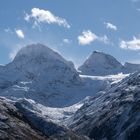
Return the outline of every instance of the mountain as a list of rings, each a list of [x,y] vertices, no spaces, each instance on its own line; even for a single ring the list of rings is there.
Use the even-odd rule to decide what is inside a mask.
[[[139,70],[140,70],[140,64],[135,64],[129,63],[127,62],[123,65],[112,56],[104,53],[102,52],[100,52],[94,51],[87,59],[84,63],[84,64],[79,67],[78,69],[82,75],[86,75],[101,76],[110,75],[114,74],[123,73],[127,74],[129,73],[133,73]]]
[[[0,98],[0,139],[3,140],[18,140],[16,139],[25,140],[65,140],[89,140],[88,137],[78,135],[69,129],[64,126],[61,126],[56,124],[52,122],[46,117],[44,116],[40,113],[33,110],[31,101],[24,99],[14,102],[5,98]]]
[[[17,54],[12,62],[4,66],[0,66],[0,96],[5,96],[0,98],[0,139],[26,139],[45,140],[43,139],[74,140],[87,140],[91,139],[100,140],[139,140],[140,138],[139,132],[140,132],[140,76],[139,65],[127,63],[123,65],[117,61],[114,57],[100,52],[93,52],[92,54],[80,68],[82,74],[79,74],[74,67],[73,63],[66,60],[58,53],[47,47],[41,44],[33,44],[22,48]],[[127,74],[132,72],[134,74]],[[139,71],[134,73],[134,71]]]
[[[120,80],[128,75],[116,75],[108,77],[94,77],[79,75],[79,74],[74,67],[73,63],[64,59],[61,55],[46,46],[39,44],[33,44],[22,48],[17,54],[12,62],[4,66],[0,66],[0,95],[15,100],[19,98],[25,98],[34,100],[39,103],[46,106],[55,107],[64,107],[73,105],[82,100],[88,96],[94,96],[98,92],[110,87],[113,82],[117,79]]]
[[[78,85],[81,85],[81,79],[79,75],[74,67],[73,63],[64,59],[63,57],[56,52],[49,48],[41,44],[33,44],[22,48],[17,54],[13,61],[5,66],[0,67],[0,95],[2,96],[6,96],[12,98],[19,98],[24,97],[33,99],[44,104],[50,105],[51,104],[55,105],[66,104],[71,98],[69,98],[70,94],[72,97],[71,93],[67,94],[67,90]]]
[[[132,74],[128,77],[124,79],[116,85],[111,88],[107,91],[102,92],[102,94],[98,96],[94,97],[91,97],[76,113],[67,121],[67,125],[73,130],[77,132],[77,134],[83,134],[88,136],[96,140],[104,140],[102,139],[111,140],[139,140],[140,138],[139,131],[140,133],[140,72],[135,72],[137,73]]]
[[[124,65],[124,72],[126,73],[130,73],[140,70],[140,64],[134,64],[126,62]]]
[[[139,107],[140,77],[140,73],[136,73],[120,81],[105,91],[100,92],[100,93],[93,97],[89,97],[82,101],[72,106],[63,108],[52,108],[44,106],[32,100],[28,99],[22,98],[12,101],[5,98],[0,98],[1,108],[0,113],[2,114],[4,112],[4,108],[6,108],[4,115],[7,113],[9,114],[6,118],[1,115],[1,121],[9,125],[9,121],[5,121],[10,118],[9,115],[12,117],[15,119],[14,122],[16,125],[16,129],[18,129],[16,137],[20,137],[24,139],[23,135],[21,135],[22,131],[25,127],[25,122],[28,127],[29,124],[28,132],[32,134],[29,126],[35,131],[32,137],[40,137],[40,139],[46,138],[62,140],[64,139],[69,140],[69,139],[74,140],[89,140],[88,136],[92,139],[115,139],[123,139],[121,140],[130,139],[135,140],[139,139],[139,134],[138,136],[137,130],[139,133],[139,118],[140,120],[139,113]],[[3,129],[2,133],[6,133],[9,138],[14,132],[3,128],[3,125],[0,125],[0,129]],[[13,131],[15,126],[13,123],[10,123],[10,127]],[[24,137],[29,134],[24,130]],[[23,123],[19,123],[19,120],[24,121]],[[4,135],[0,135],[0,139]],[[102,77],[95,77],[98,78],[104,78]],[[26,138],[30,140],[30,137]],[[118,81],[117,76],[116,79]]]
[[[121,72],[122,67],[123,67],[121,63],[116,60],[113,56],[106,54],[102,52],[100,52],[94,51],[87,59],[84,63],[83,65],[78,68],[81,72],[82,74],[89,75],[107,75],[116,74],[120,72]]]
[[[18,140],[16,139],[25,140],[33,140],[31,139],[38,140],[52,140],[49,137],[44,135],[34,127],[30,124],[28,122],[23,115],[19,112],[17,108],[7,100],[2,98],[0,98],[0,139],[3,140]]]
[[[45,46],[41,44],[33,44],[26,47],[23,47],[17,54],[13,61],[5,67],[6,71],[12,73],[12,74],[16,72],[16,76],[13,76],[14,80],[19,81],[20,79],[25,80],[37,80],[48,79],[46,80],[49,84],[52,80],[56,80],[56,82],[68,84],[70,83],[76,82],[78,83],[80,79],[79,78],[77,73],[72,62],[67,61],[56,52]],[[67,82],[67,83],[64,82],[68,81]],[[59,78],[59,82],[58,80]]]

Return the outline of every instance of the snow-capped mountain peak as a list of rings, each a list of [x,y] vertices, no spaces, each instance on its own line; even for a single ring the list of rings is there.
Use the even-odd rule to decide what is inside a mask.
[[[72,62],[65,60],[60,54],[56,52],[44,45],[40,44],[33,44],[22,48],[17,54],[12,62],[5,67],[11,71],[16,71],[20,73],[21,73],[21,71],[25,73],[31,73],[35,75],[37,75],[44,72],[46,73],[50,71],[53,73],[54,68],[60,69],[66,67],[71,71],[76,73],[76,71]]]
[[[73,63],[68,61],[67,61],[58,53],[46,46],[38,43],[36,44],[32,44],[25,47],[24,47],[20,50],[19,51],[14,59],[14,61],[12,62],[18,63],[19,60],[20,62],[21,63],[27,61],[33,62],[37,64],[44,63],[42,62],[49,61],[60,61],[67,65],[68,66],[72,68],[72,66],[75,66],[71,64]]]
[[[87,59],[82,66],[79,67],[79,69],[83,74],[94,75],[107,75],[111,74],[118,73],[118,70],[122,68],[122,64],[116,60],[113,56],[106,54],[102,52],[94,51]]]
[[[44,45],[40,44],[33,44],[22,48],[17,54],[15,58],[12,62],[0,69],[0,87],[2,87],[1,95],[11,97],[27,97],[38,101],[45,104],[50,104],[45,100],[51,100],[51,104],[59,105],[68,102],[64,99],[69,97],[68,96],[64,91],[66,88],[75,86],[76,85],[81,83],[81,79],[78,74],[72,63],[64,59],[61,55]],[[56,101],[55,97],[60,99],[61,101],[62,102]],[[24,94],[27,93],[29,94]]]

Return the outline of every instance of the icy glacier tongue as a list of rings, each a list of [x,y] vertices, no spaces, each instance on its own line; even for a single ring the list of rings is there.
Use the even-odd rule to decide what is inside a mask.
[[[79,67],[79,71],[80,70],[82,74],[89,75],[97,75],[95,76],[99,75],[99,76],[103,75],[107,75],[116,74],[122,72],[121,70],[123,66],[122,65],[122,64],[117,61],[113,56],[106,54],[102,52],[94,51],[87,59],[82,66]]]
[[[84,104],[67,122],[69,127],[75,131],[80,134],[80,133],[88,136],[91,138],[99,140],[107,139],[108,140],[139,140],[140,138],[139,131],[140,133],[140,72],[135,72],[137,73],[132,74],[124,79],[119,83],[114,86],[99,96],[90,98],[89,101]]]

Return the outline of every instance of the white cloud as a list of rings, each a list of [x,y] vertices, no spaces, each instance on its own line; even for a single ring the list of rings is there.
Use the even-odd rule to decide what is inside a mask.
[[[107,29],[111,29],[112,30],[117,31],[117,26],[109,22],[104,22],[105,25]]]
[[[78,40],[80,45],[87,45],[94,41],[99,37],[95,36],[97,35],[93,33],[89,30],[85,31],[84,32],[83,30],[82,35],[78,36]]]
[[[132,40],[126,41],[122,40],[120,43],[120,47],[123,49],[127,49],[136,51],[139,50],[140,50],[140,38],[133,37],[133,39]]]
[[[84,31],[83,30],[82,35],[78,36],[78,41],[80,45],[88,45],[95,41],[104,42],[102,43],[108,44],[109,42],[109,40],[107,36],[105,35],[100,37],[96,35],[96,34],[91,32],[90,30],[86,30],[88,31]]]
[[[18,29],[16,29],[15,32],[17,36],[21,39],[24,39],[25,36],[22,30]]]
[[[43,23],[54,24],[58,24],[56,25],[62,26],[68,28],[70,28],[70,26],[66,20],[66,19],[56,16],[52,13],[50,11],[37,8],[33,8],[31,11],[31,14],[26,14],[24,18],[27,22],[28,21],[33,20],[34,22],[35,27],[37,25],[38,27],[38,24]]]
[[[64,41],[63,42],[67,44],[70,44],[72,42],[68,39],[66,38],[62,40]]]

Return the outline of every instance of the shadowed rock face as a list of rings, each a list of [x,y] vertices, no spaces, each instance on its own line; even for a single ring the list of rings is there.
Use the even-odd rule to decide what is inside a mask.
[[[0,139],[3,140],[18,140],[16,139],[25,140],[48,140],[50,139],[46,136],[43,136],[43,134],[35,129],[31,126],[28,123],[24,118],[13,105],[9,103],[2,99],[0,99]]]
[[[140,138],[140,85],[140,72],[138,72],[125,79],[114,87],[111,88],[111,89],[100,96],[96,98],[91,98],[88,103],[87,101],[82,108],[78,110],[75,114],[70,120],[71,124],[68,126],[71,128],[75,131],[80,134],[83,134],[95,139],[96,140],[100,140],[104,139],[109,140],[139,140]]]

